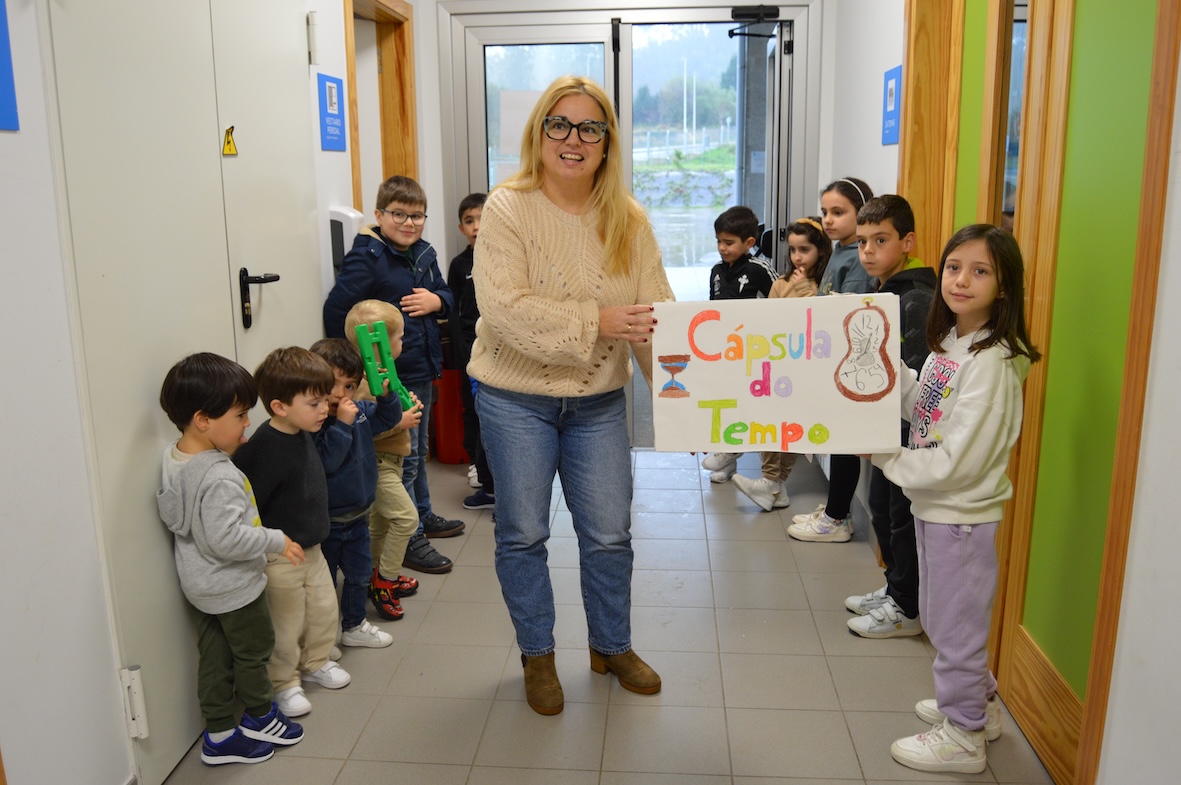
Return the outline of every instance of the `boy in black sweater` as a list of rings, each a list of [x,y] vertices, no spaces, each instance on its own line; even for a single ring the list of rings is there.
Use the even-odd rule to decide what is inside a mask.
[[[332,689],[345,687],[352,677],[328,657],[340,622],[336,594],[321,547],[329,532],[329,507],[325,471],[310,434],[321,429],[328,416],[330,394],[336,381],[331,366],[319,356],[298,346],[271,351],[254,373],[260,396],[270,417],[234,455],[234,462],[249,478],[264,527],[280,529],[302,547],[307,561],[295,566],[276,554],[268,554],[266,593],[275,632],[275,644],[268,671],[280,710],[289,717],[305,715],[312,709],[301,686],[301,679]]]
[[[920,372],[929,352],[926,340],[927,319],[937,283],[935,271],[909,255],[915,244],[913,211],[905,199],[896,195],[884,195],[870,199],[857,214],[857,235],[861,262],[870,277],[876,281],[876,291],[898,295],[900,308],[901,358],[907,366]],[[922,631],[918,608],[918,559],[913,517],[908,500],[900,487],[891,483],[879,469],[874,467],[871,475],[869,501],[871,520],[884,564],[887,586],[871,593],[847,598],[845,606],[859,616],[848,621],[849,628],[861,637],[882,638],[920,635]],[[906,446],[909,436],[909,422],[901,421],[901,446]]]

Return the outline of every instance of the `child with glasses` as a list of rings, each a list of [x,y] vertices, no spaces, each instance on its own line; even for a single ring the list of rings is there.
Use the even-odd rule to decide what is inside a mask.
[[[430,411],[435,398],[433,381],[441,377],[443,366],[439,319],[449,316],[454,305],[453,296],[439,268],[435,250],[422,236],[427,204],[425,191],[414,179],[397,175],[383,182],[378,191],[375,214],[377,224],[363,229],[342,262],[341,270],[322,310],[327,337],[345,337],[345,316],[356,303],[371,299],[382,300],[400,308],[406,319],[402,354],[396,359],[396,371],[403,384],[422,404],[422,418],[417,428],[411,429],[411,453],[404,463],[403,482],[417,509],[420,525],[407,548],[404,566],[425,573],[446,573],[452,569],[452,561],[434,549],[428,539],[461,535],[466,525],[461,521],[444,519],[432,510],[426,471]]]

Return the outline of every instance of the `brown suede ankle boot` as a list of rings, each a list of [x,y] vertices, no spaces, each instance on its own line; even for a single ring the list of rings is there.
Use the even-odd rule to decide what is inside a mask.
[[[527,700],[529,707],[541,715],[556,715],[564,709],[564,694],[556,672],[554,652],[538,656],[521,655]]]
[[[603,675],[609,671],[615,674],[621,687],[632,692],[642,694],[655,694],[661,691],[661,680],[658,674],[631,650],[615,655],[604,655],[590,648],[590,664],[592,671]]]

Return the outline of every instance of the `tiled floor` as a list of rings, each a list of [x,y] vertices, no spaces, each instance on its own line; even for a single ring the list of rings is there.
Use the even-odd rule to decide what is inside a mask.
[[[181,763],[166,785],[249,783],[253,785],[372,785],[379,783],[446,785],[781,785],[922,782],[1051,783],[1011,716],[1004,714],[1004,735],[988,749],[989,768],[982,775],[939,777],[912,771],[892,762],[888,744],[897,737],[925,729],[912,710],[915,701],[933,695],[930,647],[925,638],[866,641],[847,632],[844,597],[876,589],[883,582],[863,530],[847,545],[791,542],[784,531],[793,514],[814,509],[823,499],[826,483],[817,465],[801,460],[788,484],[793,504],[782,512],[763,513],[729,484],[712,486],[693,455],[636,452],[635,459],[633,634],[635,649],[662,674],[664,689],[658,696],[635,696],[588,669],[585,622],[578,587],[577,551],[569,516],[556,489],[550,559],[558,605],[558,666],[566,697],[565,711],[555,717],[538,716],[525,705],[519,655],[494,571],[491,513],[463,512],[459,501],[467,494],[466,467],[432,463],[429,468],[435,510],[468,521],[467,534],[435,543],[457,563],[450,576],[422,576],[418,596],[405,600],[406,618],[393,624],[371,617],[396,638],[387,650],[346,649],[341,663],[354,677],[344,690],[307,689],[314,708],[304,719],[306,739],[261,765],[202,766],[197,745]],[[759,458],[748,454],[739,463],[742,473],[755,477]]]

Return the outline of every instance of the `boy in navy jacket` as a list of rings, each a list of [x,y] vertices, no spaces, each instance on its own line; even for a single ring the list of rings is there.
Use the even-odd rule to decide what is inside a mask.
[[[390,393],[386,382],[385,393],[375,401],[355,400],[358,386],[363,375],[363,364],[358,350],[342,338],[326,338],[312,344],[311,351],[326,360],[333,369],[335,384],[329,398],[329,416],[320,430],[312,435],[324,467],[328,486],[330,532],[322,547],[334,584],[338,568],[344,572],[340,603],[342,636],[340,645],[378,648],[391,645],[393,637],[365,620],[365,607],[372,571],[369,530],[369,512],[375,501],[377,482],[377,464],[373,434],[389,430],[402,420],[402,409],[398,396]]]
[[[421,526],[407,553],[408,566],[425,572],[436,573],[450,571],[452,562],[419,538],[458,536],[466,528],[462,521],[444,519],[432,511],[425,462],[428,451],[429,416],[434,400],[434,381],[442,375],[442,349],[438,318],[449,316],[454,305],[453,296],[439,268],[435,250],[422,237],[426,216],[426,193],[411,177],[393,176],[379,186],[376,205],[377,226],[364,229],[355,239],[353,248],[344,258],[339,276],[323,307],[325,334],[330,337],[344,337],[344,318],[353,304],[368,299],[384,300],[401,308],[405,317],[404,350],[394,364],[400,381],[424,406],[420,425],[411,431],[411,454],[404,466],[404,484],[418,511]]]

